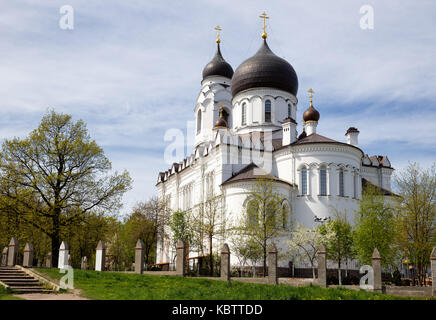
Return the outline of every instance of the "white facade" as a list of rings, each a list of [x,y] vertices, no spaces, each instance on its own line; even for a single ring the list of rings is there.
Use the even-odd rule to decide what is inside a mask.
[[[308,227],[319,224],[315,219],[333,217],[336,211],[345,212],[352,223],[361,195],[363,178],[386,190],[390,190],[390,178],[393,170],[387,157],[374,156],[370,158],[357,146],[358,131],[352,131],[351,135],[347,134],[347,142],[334,141],[317,133],[317,121],[306,121],[306,136],[297,137],[297,98],[292,94],[280,89],[265,87],[250,88],[239,92],[232,98],[231,79],[219,76],[204,78],[194,111],[196,122],[195,144],[193,153],[166,171],[159,173],[157,186],[159,197],[167,200],[171,210],[189,210],[204,201],[211,192],[215,195],[223,195],[223,214],[228,224],[237,220],[244,211],[248,194],[253,183],[254,179],[240,179],[240,171],[253,163],[276,179],[274,183],[277,192],[283,195],[295,221]],[[157,256],[157,263],[173,262],[175,253],[168,239],[160,239],[158,243]],[[221,106],[226,112],[228,129],[214,128],[215,122],[220,118],[219,111]],[[215,242],[216,249],[220,248],[224,242],[228,242],[232,251],[231,238],[224,237]],[[285,249],[287,237],[275,240],[278,248]],[[284,259],[278,262],[280,266],[288,266],[288,260]],[[236,258],[232,255],[231,264],[237,264]],[[192,252],[191,255],[196,256],[203,253]]]

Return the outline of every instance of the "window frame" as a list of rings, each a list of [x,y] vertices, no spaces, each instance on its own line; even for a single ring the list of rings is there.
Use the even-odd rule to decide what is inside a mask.
[[[265,112],[264,114],[265,118],[265,122],[269,122],[268,123],[272,122],[272,103],[269,99],[265,101]],[[267,119],[268,117],[269,119],[269,120]]]

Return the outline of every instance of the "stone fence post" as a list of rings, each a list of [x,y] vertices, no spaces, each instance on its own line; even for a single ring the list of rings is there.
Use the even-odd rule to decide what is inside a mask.
[[[229,247],[227,243],[225,243],[222,248],[221,251],[221,268],[220,272],[221,276],[221,280],[230,281],[231,274],[230,273],[230,251]]]
[[[326,288],[327,288],[327,268],[326,249],[325,247],[322,243],[319,247],[317,254],[318,270],[318,282],[319,286]]]
[[[142,274],[144,270],[144,242],[140,239],[138,239],[138,240],[135,247],[135,273],[137,273]]]
[[[186,273],[186,260],[187,256],[186,251],[186,245],[182,240],[178,240],[176,248],[176,275],[185,277]]]
[[[435,296],[436,296],[436,247],[433,247],[433,249],[430,258],[431,262],[431,266],[432,284],[432,295]]]
[[[374,291],[381,292],[382,290],[382,283],[381,264],[381,257],[377,248],[374,248],[373,254],[372,257],[372,264],[374,279]]]
[[[62,241],[59,251],[58,264],[58,268],[61,269],[65,269],[66,266],[68,266],[68,263],[69,247],[67,243],[68,242]]]
[[[277,263],[277,248],[274,243],[269,246],[268,255],[268,283],[277,285],[278,284]]]
[[[97,271],[105,271],[106,252],[106,248],[105,244],[101,239],[98,243],[96,250],[96,254],[95,269]]]
[[[1,266],[7,266],[8,258],[8,246],[7,246],[3,249],[2,254]]]
[[[8,257],[7,266],[14,266],[17,264],[18,246],[18,240],[14,237],[12,237],[8,246]]]
[[[31,267],[33,266],[33,262],[34,250],[32,243],[26,243],[24,250],[23,261],[23,267]]]
[[[46,257],[46,268],[51,268],[53,267],[53,263],[52,254],[53,253],[49,252]]]
[[[87,270],[88,268],[87,258],[85,255],[83,258],[82,256],[81,263],[81,270]]]

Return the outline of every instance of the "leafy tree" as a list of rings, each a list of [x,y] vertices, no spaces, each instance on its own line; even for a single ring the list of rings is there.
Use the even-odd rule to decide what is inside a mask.
[[[132,261],[133,259],[133,249],[135,246],[138,239],[142,239],[144,243],[144,255],[146,264],[152,263],[155,259],[157,241],[159,237],[164,237],[164,227],[169,221],[169,214],[164,205],[157,198],[153,197],[146,201],[137,203],[130,214],[125,218],[123,228],[123,239],[127,247],[129,252],[132,252]]]
[[[238,233],[247,237],[262,248],[263,256],[263,270],[264,276],[266,270],[267,246],[271,240],[282,235],[287,226],[287,222],[290,218],[290,212],[283,209],[283,202],[285,198],[275,191],[273,180],[266,178],[258,178],[254,184],[246,199],[247,204],[238,225],[236,229]]]
[[[121,205],[121,196],[131,187],[131,180],[127,171],[110,175],[111,163],[105,156],[102,148],[89,136],[85,124],[82,120],[72,121],[71,116],[50,111],[42,119],[37,129],[33,130],[28,137],[22,139],[14,138],[3,143],[0,155],[0,195],[8,198],[13,205],[9,208],[22,219],[45,234],[50,238],[54,265],[57,264],[58,250],[60,243],[61,229],[83,220],[87,212],[100,210],[108,212],[118,209]]]
[[[172,237],[172,241],[174,248],[177,244],[178,240],[187,241],[185,240],[191,241],[192,233],[190,227],[189,214],[185,211],[175,211],[172,215],[172,217],[170,221],[170,225]]]
[[[194,208],[193,212],[196,216],[192,215],[190,220],[192,233],[192,238],[196,240],[193,241],[202,252],[204,237],[207,239],[209,252],[210,275],[213,275],[213,239],[224,235],[226,231],[226,223],[223,208],[223,200],[222,196],[215,196],[213,194],[203,202],[199,204]]]
[[[232,251],[238,259],[241,267],[243,267],[249,262],[251,262],[253,267],[253,277],[255,277],[255,267],[257,262],[261,260],[263,256],[263,252],[261,247],[252,239],[246,237],[242,235],[235,235],[232,239]]]
[[[291,234],[291,240],[288,241],[288,245],[290,250],[291,255],[295,256],[298,260],[303,261],[307,261],[311,264],[314,280],[316,276],[315,272],[315,268],[317,256],[317,252],[320,244],[321,244],[322,236],[318,228],[313,227],[310,229],[303,226],[298,223],[295,228]]]
[[[339,285],[342,285],[341,270],[343,262],[353,257],[353,249],[352,228],[346,218],[346,214],[341,215],[339,212],[336,212],[336,218],[322,224],[319,228],[320,233],[324,237],[323,241],[327,251],[327,258],[337,263],[338,265],[338,273]]]
[[[408,258],[416,268],[418,276],[419,283],[422,284],[425,277],[425,272],[429,264],[429,259],[432,248],[436,242],[436,162],[428,169],[421,169],[419,165],[415,163],[409,163],[409,165],[395,180],[399,194],[398,203],[396,208],[397,218],[398,243],[403,252],[404,256]]]
[[[364,264],[371,264],[374,248],[377,248],[382,258],[382,264],[385,266],[392,265],[395,260],[395,255],[396,251],[394,247],[395,228],[393,227],[395,223],[393,211],[391,207],[382,194],[374,186],[367,186],[363,191],[358,211],[356,213],[353,236],[356,254],[359,260]]]

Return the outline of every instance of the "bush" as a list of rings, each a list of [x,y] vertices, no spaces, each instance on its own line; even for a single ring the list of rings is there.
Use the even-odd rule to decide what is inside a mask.
[[[348,276],[343,278],[342,280],[342,284],[345,285],[359,285],[360,281],[360,279],[356,276],[348,275]]]
[[[338,285],[339,281],[338,282],[338,277],[336,276],[328,276],[327,279],[327,284],[330,285]]]
[[[401,285],[404,286],[410,286],[411,280],[409,279],[405,279],[401,281]]]
[[[162,270],[162,266],[160,265],[152,265],[149,270],[152,271],[160,271]]]
[[[392,281],[396,286],[400,286],[402,285],[401,274],[397,268],[393,273],[392,280]]]

